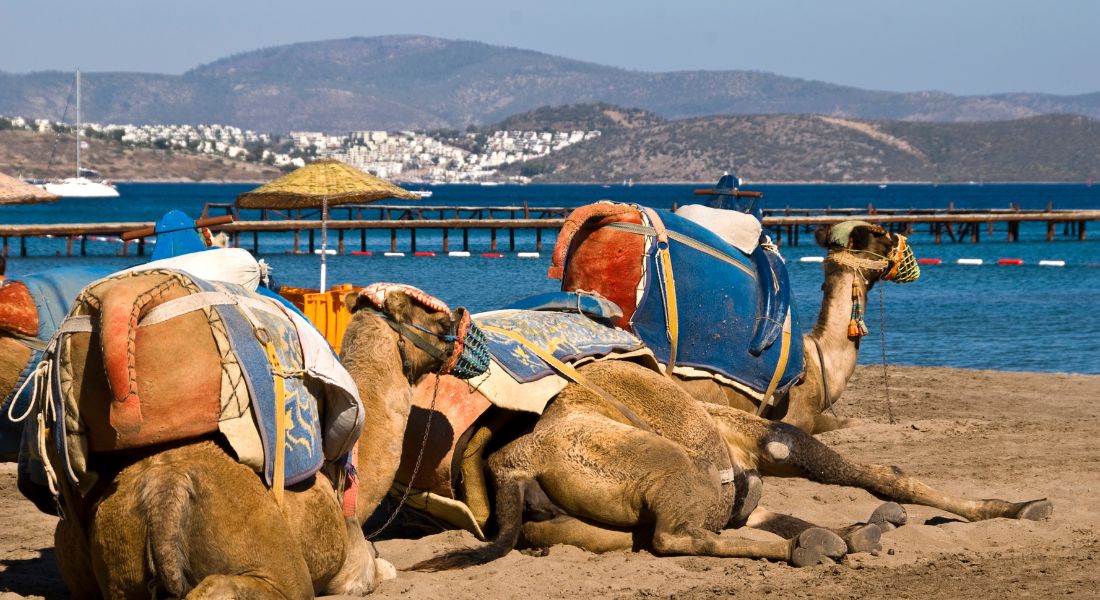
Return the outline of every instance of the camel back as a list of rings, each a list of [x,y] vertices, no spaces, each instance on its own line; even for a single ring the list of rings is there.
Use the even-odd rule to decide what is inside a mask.
[[[564,292],[596,292],[619,305],[623,313],[617,324],[641,338],[667,370],[671,361],[677,374],[686,377],[713,377],[759,399],[767,395],[780,395],[800,379],[803,369],[802,343],[796,312],[791,302],[786,267],[778,254],[760,245],[747,255],[705,227],[670,212],[611,202],[601,202],[574,210],[564,225],[553,254],[549,277],[561,279]]]

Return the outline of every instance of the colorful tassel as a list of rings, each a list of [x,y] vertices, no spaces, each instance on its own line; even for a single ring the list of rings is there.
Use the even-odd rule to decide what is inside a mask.
[[[848,337],[853,338],[863,337],[868,334],[868,329],[863,319],[862,298],[862,293],[855,281],[853,281],[852,292],[852,307],[851,318],[848,329]]]

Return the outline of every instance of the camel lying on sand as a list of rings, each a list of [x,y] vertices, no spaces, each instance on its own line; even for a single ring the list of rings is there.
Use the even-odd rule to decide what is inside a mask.
[[[431,570],[484,562],[506,553],[521,540],[539,548],[563,542],[595,551],[646,547],[657,553],[765,558],[805,565],[845,554],[849,543],[874,545],[879,531],[905,522],[902,507],[889,502],[868,519],[873,524],[831,532],[800,520],[758,508],[760,479],[752,476],[757,469],[769,468],[832,484],[863,487],[885,499],[938,506],[971,519],[999,517],[1039,519],[1050,514],[1051,504],[1044,500],[1016,503],[993,500],[971,501],[950,497],[903,475],[894,468],[850,463],[803,431],[788,424],[768,421],[729,407],[698,402],[667,377],[630,361],[603,361],[579,367],[587,384],[570,383],[551,403],[532,429],[490,454],[487,464],[496,492],[497,537],[484,547],[457,552],[424,562],[414,568]],[[365,395],[373,385],[379,398],[389,398],[406,408],[410,400],[409,382],[436,369],[441,361],[403,342],[401,334],[386,323],[361,295],[351,294],[345,299],[353,314],[344,339],[342,359]],[[410,299],[395,288],[385,299],[389,317],[431,334],[444,355],[447,312]],[[755,541],[717,535],[724,527],[751,525],[789,538],[783,541]],[[394,440],[394,454],[400,453],[399,437],[393,435],[404,422],[398,418],[373,428],[369,419],[363,436]],[[380,480],[395,473],[400,459],[396,455]],[[837,535],[858,531],[860,536],[847,542]]]
[[[253,597],[258,598],[308,598],[320,593],[366,595],[381,581],[396,575],[392,565],[375,557],[356,518],[345,518],[334,485],[321,473],[286,488],[281,507],[255,471],[236,460],[224,440],[217,434],[198,440],[186,440],[119,453],[91,454],[89,460],[100,481],[82,494],[64,473],[56,478],[62,517],[57,526],[55,544],[61,574],[75,598],[147,596],[151,593],[193,598]],[[98,332],[111,330],[109,323],[129,323],[127,338],[136,339],[136,360],[143,370],[160,368],[174,376],[198,378],[199,373],[178,373],[193,355],[209,358],[216,365],[220,359],[206,316],[199,310],[160,322],[156,333],[137,329],[139,322],[156,307],[194,291],[159,271],[106,282],[86,289],[73,312],[91,317],[91,333],[75,334],[69,339],[73,388],[86,407],[101,401],[104,407],[117,398],[104,372],[105,341]],[[47,409],[46,455],[51,465],[64,465],[55,447],[59,424],[49,422],[51,410]],[[174,353],[149,351],[143,340],[165,340],[165,336],[191,344]],[[156,384],[142,389],[142,400],[156,402]]]
[[[489,465],[497,490],[496,508],[502,532],[488,554],[509,550],[518,539],[526,499],[545,499],[553,512],[618,529],[612,544],[583,536],[606,530],[570,517],[528,524],[527,539],[547,539],[547,529],[568,520],[552,543],[571,543],[598,551],[621,547],[620,538],[628,541],[625,547],[648,547],[659,553],[765,558],[805,565],[845,554],[848,544],[835,533],[821,528],[805,528],[788,540],[772,542],[722,538],[717,533],[730,522],[743,523],[755,507],[758,496],[746,498],[747,489],[737,489],[740,467],[732,461],[717,425],[704,409],[671,380],[649,369],[628,361],[606,361],[581,368],[590,385],[570,385],[558,395],[532,431],[490,456]],[[391,325],[396,321],[433,336],[441,354],[451,352],[441,339],[447,334],[448,311],[430,307],[418,289],[407,295],[402,287],[392,287],[382,303],[366,294],[351,293],[345,301],[353,313],[342,344],[342,360],[366,397],[387,398],[407,411],[412,398],[409,382],[438,369],[439,360],[403,340],[403,334]],[[394,440],[394,456],[385,473],[375,473],[379,482],[397,472],[404,419],[392,417],[402,411],[390,409],[385,420],[367,418],[363,438]]]

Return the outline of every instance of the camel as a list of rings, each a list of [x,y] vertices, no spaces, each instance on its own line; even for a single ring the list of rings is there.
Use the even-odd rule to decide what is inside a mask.
[[[861,337],[867,331],[859,326],[849,335],[849,326],[854,324],[852,309],[854,290],[865,300],[871,287],[881,279],[896,281],[899,267],[906,269],[906,281],[911,281],[920,271],[904,237],[888,233],[880,226],[860,221],[849,221],[832,227],[819,228],[815,234],[818,243],[830,252],[824,264],[825,277],[822,308],[814,328],[802,338],[804,373],[802,380],[784,391],[778,388],[770,406],[760,407],[761,400],[736,387],[713,378],[676,376],[688,392],[701,401],[731,406],[792,424],[809,434],[857,425],[858,421],[836,417],[824,413],[842,394],[856,366]],[[641,248],[641,237],[614,228],[634,224],[643,212],[652,219],[659,218],[656,213],[630,205],[599,203],[576,210],[569,218],[556,244],[550,277],[562,278],[564,290],[584,290],[601,294],[622,306],[625,314],[617,323],[629,330],[637,301],[634,277],[641,277],[634,251]],[[680,222],[685,232],[706,232],[705,227],[691,222]],[[733,256],[741,252],[729,246],[725,249]]]
[[[99,477],[89,489],[80,489],[64,474],[55,477],[62,515],[54,537],[61,575],[75,597],[140,597],[152,594],[194,598],[308,598],[318,594],[364,595],[396,574],[391,564],[376,557],[355,517],[345,517],[337,491],[324,471],[287,487],[280,502],[253,469],[237,461],[225,439],[217,433],[120,451],[88,454],[88,465]],[[133,350],[142,369],[161,368],[167,380],[201,380],[207,373],[186,368],[195,365],[194,356],[220,361],[211,335],[202,334],[210,325],[199,310],[161,322],[157,333],[137,333],[136,326],[153,309],[190,292],[178,281],[156,271],[100,283],[83,293],[73,311],[88,314],[96,326],[69,339],[73,385],[83,408],[80,425],[94,430],[95,403],[125,404],[112,399],[117,386],[103,357],[120,342],[98,334],[124,323],[123,339],[139,340]],[[44,445],[51,466],[65,465],[56,447],[59,424],[47,422]],[[188,356],[147,350],[167,338],[193,342]],[[173,392],[162,381],[140,388],[144,407]]]
[[[571,384],[559,394],[532,430],[490,456],[489,466],[497,491],[497,510],[502,532],[486,554],[478,553],[479,561],[513,548],[522,530],[530,541],[556,536],[552,543],[571,543],[597,551],[620,547],[620,539],[639,539],[624,546],[648,547],[658,553],[762,558],[806,565],[845,555],[849,544],[835,532],[809,526],[780,542],[722,538],[717,533],[730,522],[745,523],[760,495],[746,498],[747,489],[738,490],[739,465],[733,463],[712,417],[681,388],[657,372],[628,361],[607,361],[581,367],[588,385]],[[376,406],[389,398],[388,420],[367,418],[363,438],[392,440],[392,462],[376,461],[376,481],[391,479],[399,467],[402,433],[412,394],[410,383],[438,369],[440,360],[403,341],[403,335],[391,323],[407,323],[440,339],[451,316],[440,302],[416,289],[412,299],[395,287],[382,301],[354,291],[344,299],[352,315],[342,343],[342,360],[365,395],[374,394]],[[560,518],[522,525],[525,499],[536,505],[541,497]],[[591,534],[604,530],[567,515],[617,528],[610,543]],[[359,491],[367,498],[381,497],[388,488]],[[547,528],[566,521],[565,534],[556,534]],[[419,565],[430,569],[450,565],[450,560]]]
[[[976,520],[998,517],[1040,519],[1050,515],[1053,506],[1046,499],[1015,503],[998,500],[969,500],[946,495],[890,467],[852,463],[791,424],[770,421],[727,406],[698,402],[670,378],[628,360],[589,363],[578,369],[586,383],[571,383],[555,397],[530,431],[525,431],[490,453],[486,462],[495,489],[498,535],[484,547],[459,551],[420,563],[413,569],[436,570],[481,563],[503,555],[520,542],[539,548],[563,542],[595,551],[647,548],[657,553],[762,558],[804,565],[876,547],[882,531],[905,523],[906,514],[898,502],[927,504]],[[402,363],[409,382],[434,370],[440,362],[414,348],[402,349],[401,336],[370,312],[363,316],[364,299],[353,293],[344,300],[353,313],[343,343],[345,363],[362,389],[373,380],[383,381],[377,393],[408,402],[410,391],[394,366]],[[758,506],[762,483],[756,471],[765,469],[808,478],[823,483],[860,487],[890,501],[876,510],[867,521],[832,532],[791,516],[777,514]],[[391,313],[406,315],[421,329],[440,336],[447,312],[430,310],[395,293],[386,299]],[[785,541],[760,542],[717,535],[722,528],[751,526],[781,535]],[[397,457],[385,475],[397,473]]]

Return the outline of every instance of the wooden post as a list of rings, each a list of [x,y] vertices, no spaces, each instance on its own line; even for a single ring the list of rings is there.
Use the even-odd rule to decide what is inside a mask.
[[[541,253],[542,249],[542,229],[537,227],[536,228],[536,251]]]
[[[144,237],[143,237],[138,240],[137,246],[138,256],[144,256],[145,248],[145,243],[146,241]]]
[[[410,232],[411,252],[414,253],[417,251],[417,229],[414,227],[410,228]]]
[[[80,252],[81,256],[86,256],[86,249],[87,235],[81,235]],[[5,255],[6,253],[6,237],[5,239]]]
[[[26,240],[25,236],[20,236],[20,255],[23,257],[27,257]]]
[[[293,232],[293,251],[296,255],[299,251],[299,230],[295,229]]]
[[[988,233],[991,237],[994,232],[994,225],[993,221],[989,221],[988,224]]]
[[[254,255],[259,255],[258,235],[258,231],[253,231],[253,249],[252,251]]]
[[[121,255],[123,256],[127,256],[128,252],[128,246],[129,242],[127,241],[123,241],[122,244],[121,251]]]
[[[510,252],[515,252],[515,230],[512,226],[508,228],[509,236],[509,244]]]
[[[66,245],[66,256],[71,258],[72,254],[72,236],[68,236],[67,238]]]
[[[315,248],[315,233],[313,229],[309,229],[308,246],[308,251],[310,255],[314,254]]]
[[[390,231],[391,252],[397,252],[397,245],[396,228],[391,228]],[[388,214],[388,208],[387,211]]]
[[[1046,240],[1051,242],[1054,238],[1055,232],[1055,225],[1053,221],[1048,221],[1047,224]]]
[[[1086,240],[1086,221],[1083,220],[1078,222],[1078,240],[1082,241]]]
[[[934,239],[936,245],[941,244],[942,232],[942,224],[938,221],[933,223],[934,229]]]
[[[495,228],[490,228],[491,236],[491,247],[490,251],[495,253],[497,250],[497,232]]]
[[[442,249],[443,253],[449,253],[449,231],[446,227],[442,231]]]
[[[468,228],[462,228],[463,238],[463,251],[469,251],[469,232]]]
[[[364,228],[360,230],[360,247],[361,245],[360,251],[365,252],[366,250],[366,229]]]
[[[338,247],[337,251],[340,256],[344,254],[344,229],[337,229],[338,239]]]
[[[8,251],[9,243],[8,238],[7,236],[3,236],[2,245],[3,245],[2,254],[5,257],[9,256],[8,255]]]
[[[1017,242],[1019,234],[1019,221],[1009,221],[1008,224],[1008,242]]]
[[[978,223],[971,223],[971,243],[978,243],[980,240],[980,228]]]

